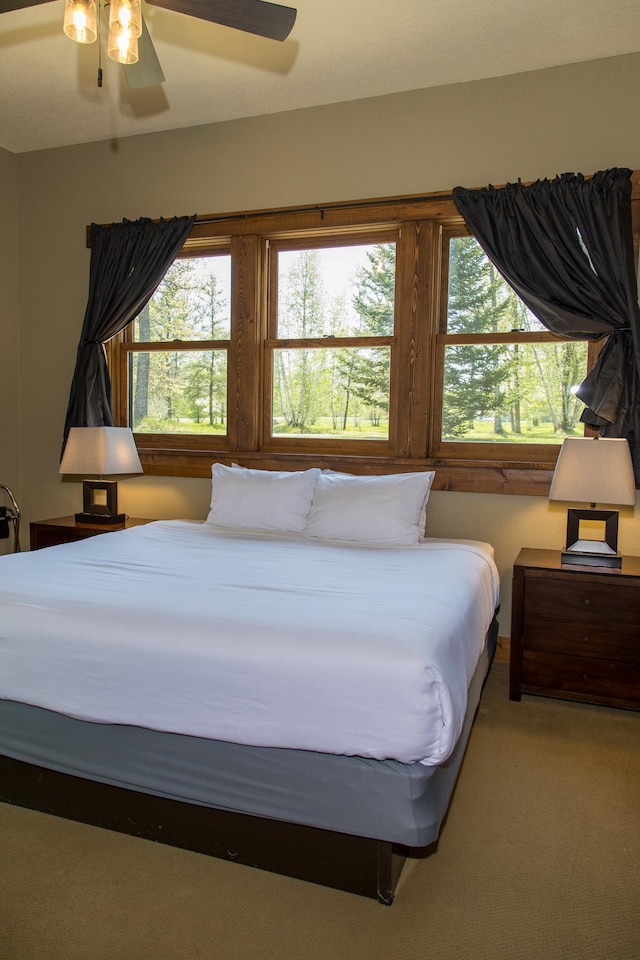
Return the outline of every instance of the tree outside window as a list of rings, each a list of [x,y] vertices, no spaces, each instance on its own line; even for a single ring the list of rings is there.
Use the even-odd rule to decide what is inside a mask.
[[[395,243],[310,248],[278,251],[276,336],[273,349],[272,432],[274,436],[310,436],[349,439],[387,439],[390,390],[390,347],[374,345],[383,337],[388,341],[394,330]],[[364,345],[352,346],[354,339]]]
[[[473,237],[461,236],[450,238],[446,331],[442,339],[444,346],[444,362],[442,416],[442,440],[471,443],[530,443],[561,444],[566,435],[582,435],[579,419],[584,405],[575,397],[575,389],[587,372],[587,346],[586,342],[562,341],[549,333],[502,278]]]

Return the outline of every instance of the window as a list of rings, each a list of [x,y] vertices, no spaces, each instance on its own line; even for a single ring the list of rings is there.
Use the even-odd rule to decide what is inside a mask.
[[[565,436],[579,436],[585,433],[579,417],[584,407],[575,394],[589,367],[587,342],[562,340],[546,330],[499,274],[474,238],[457,230],[443,235],[443,292],[436,365],[440,378],[438,427],[433,449],[443,456],[462,455],[466,446],[493,448],[500,457],[518,460],[549,459],[541,445],[560,445]]]
[[[378,237],[377,242],[296,247],[273,243],[270,253],[271,291],[265,382],[272,384],[265,406],[268,415],[264,433],[271,443],[293,437],[309,440],[310,450],[321,440],[324,446],[331,441],[389,441],[391,353],[394,342],[395,283],[395,239]]]
[[[466,228],[450,199],[435,196],[225,216],[197,222],[183,251],[138,319],[109,345],[117,423],[132,425],[145,471],[161,475],[209,476],[212,460],[271,469],[322,466],[364,474],[437,468],[436,486],[480,492],[545,493],[563,436],[583,433],[575,390],[597,355],[594,346],[562,340],[545,330],[496,272]]]
[[[226,435],[227,359],[230,331],[230,292],[231,260],[228,254],[214,257],[178,259],[174,262],[151,299],[132,325],[131,336],[123,345],[122,353],[128,363],[128,421],[135,433],[173,433]]]

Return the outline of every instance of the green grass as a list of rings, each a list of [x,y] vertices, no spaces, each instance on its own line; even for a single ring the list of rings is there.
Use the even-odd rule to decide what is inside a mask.
[[[444,437],[444,441],[478,443],[561,444],[566,434],[560,432],[554,433],[551,423],[539,423],[535,425],[523,421],[521,434],[513,434],[508,423],[504,424],[504,432],[500,434],[495,433],[493,420],[489,421],[475,421],[473,427],[460,437]],[[273,435],[276,436],[374,440],[388,440],[388,425],[386,421],[373,426],[369,421],[362,420],[359,426],[348,425],[346,430],[334,428],[331,417],[322,417],[301,431],[281,423],[276,424]],[[166,420],[148,417],[133,427],[136,432],[145,433],[204,435],[226,435],[226,424],[210,424],[206,422],[196,422],[188,419]],[[583,436],[579,425],[569,436]]]
[[[535,425],[524,421],[521,426],[521,434],[512,433],[510,424],[504,423],[504,433],[497,434],[494,429],[494,421],[490,421],[474,421],[473,429],[469,429],[462,437],[444,437],[446,441],[536,444],[561,444],[567,434],[563,432],[554,432],[552,423],[539,423]],[[582,436],[583,432],[579,426],[568,436]]]
[[[309,437],[327,437],[349,439],[379,439],[386,440],[388,436],[388,426],[386,422],[373,426],[367,421],[362,421],[360,426],[349,425],[346,430],[333,428],[333,420],[329,417],[325,417],[306,427],[304,431],[277,423],[274,436]],[[212,426],[206,422],[197,423],[189,419],[169,420],[148,417],[133,426],[134,432],[147,433],[205,435],[224,435],[226,431],[226,424],[216,424]]]
[[[145,433],[177,433],[193,435],[226,435],[226,424],[219,423],[211,425],[207,422],[196,422],[188,419],[170,420],[146,417],[133,427],[134,432]]]
[[[335,428],[331,417],[320,417],[313,423],[305,426],[304,432],[296,427],[290,427],[284,423],[276,423],[273,432],[273,436],[320,437],[326,437],[346,439],[375,439],[388,440],[388,421],[383,421],[373,426],[369,420],[362,419],[359,425],[348,424],[345,430],[341,427]]]

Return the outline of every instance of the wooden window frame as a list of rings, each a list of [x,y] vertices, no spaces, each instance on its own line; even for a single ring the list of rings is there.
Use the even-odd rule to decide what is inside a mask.
[[[390,347],[390,390],[395,383],[397,375],[398,337],[396,331],[392,336],[378,337],[359,336],[286,339],[278,336],[277,324],[278,310],[278,253],[284,251],[303,251],[351,245],[394,242],[397,250],[400,240],[401,228],[397,226],[393,228],[367,229],[355,234],[351,232],[341,235],[332,230],[329,239],[321,234],[306,234],[303,240],[294,234],[289,238],[281,237],[269,243],[268,259],[269,279],[268,283],[267,326],[264,344],[263,377],[263,410],[260,448],[266,452],[287,452],[316,454],[320,446],[323,454],[339,456],[391,456],[396,447],[397,420],[397,390],[390,397],[389,435],[387,440],[360,440],[320,437],[283,436],[272,434],[272,375],[274,354],[277,349],[321,349]],[[396,309],[398,297],[396,286]]]
[[[210,478],[212,461],[268,469],[304,469],[314,466],[364,474],[435,470],[434,489],[468,492],[547,496],[559,445],[514,444],[440,442],[440,425],[444,346],[457,338],[442,331],[443,301],[446,296],[446,271],[442,262],[443,237],[467,230],[449,193],[414,197],[397,197],[294,208],[224,214],[198,218],[180,256],[189,258],[228,249],[232,258],[231,311],[231,338],[228,344],[228,435],[135,434],[145,474]],[[396,236],[396,305],[391,384],[389,442],[362,440],[352,441],[271,436],[266,393],[270,386],[264,372],[275,341],[270,319],[270,246],[369,242],[377,236]],[[115,421],[120,425],[128,424],[127,355],[134,348],[127,330],[106,345],[113,383]],[[634,232],[637,238],[640,219],[640,174],[634,174]],[[222,344],[218,341],[194,342],[185,349],[211,349]],[[551,334],[534,333],[525,338],[559,340]],[[591,344],[588,364],[594,361],[600,345]],[[167,349],[163,343],[153,349]]]
[[[435,384],[430,449],[434,457],[460,460],[476,452],[483,461],[488,451],[492,451],[496,459],[526,463],[547,463],[552,470],[558,457],[559,444],[513,443],[442,440],[442,422],[444,390],[445,356],[447,346],[464,345],[528,344],[575,343],[586,341],[569,341],[546,330],[525,332],[449,334],[448,326],[449,256],[450,240],[472,235],[463,222],[444,224],[441,236],[441,274],[438,330],[435,336],[435,347],[436,353],[434,367]],[[599,351],[599,344],[588,342],[586,373],[591,369]],[[593,431],[585,426],[585,435],[593,435]]]
[[[117,425],[129,426],[130,385],[129,380],[129,364],[131,355],[136,353],[173,352],[227,351],[227,368],[229,372],[232,339],[210,340],[136,341],[133,337],[134,320],[124,331],[107,344],[107,356],[112,378],[112,388],[114,417]],[[187,435],[188,441],[180,435],[167,433],[155,434],[138,432],[134,434],[144,471],[148,473],[159,472],[148,468],[145,463],[146,451],[154,451],[165,448],[169,457],[173,457],[172,451],[181,451],[174,456],[180,457],[190,450],[195,454],[227,449],[227,435]],[[232,252],[223,238],[216,238],[209,244],[200,246],[198,256],[228,255]],[[185,246],[176,259],[189,259],[194,255]],[[226,388],[229,395],[229,381]]]

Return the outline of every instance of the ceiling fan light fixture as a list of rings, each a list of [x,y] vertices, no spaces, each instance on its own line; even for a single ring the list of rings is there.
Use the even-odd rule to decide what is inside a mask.
[[[138,44],[137,37],[130,31],[125,31],[115,32],[110,30],[109,33],[107,47],[108,56],[113,60],[122,64],[132,64],[138,62]]]
[[[110,0],[109,7],[109,28],[110,32],[115,34],[124,33],[130,33],[137,39],[142,34],[142,21],[141,4],[140,0]]]
[[[97,10],[95,0],[66,0],[63,27],[65,35],[76,42],[85,44],[95,42],[97,35]]]

